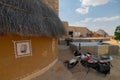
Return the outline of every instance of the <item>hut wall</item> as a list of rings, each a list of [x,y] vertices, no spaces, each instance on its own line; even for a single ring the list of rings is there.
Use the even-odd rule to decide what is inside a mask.
[[[42,36],[40,37],[22,37],[15,35],[2,35],[4,36],[0,36],[0,80],[15,80],[23,76],[25,77],[28,74],[30,74],[38,70],[40,70],[47,66],[55,60],[56,60],[57,56],[57,38],[51,38]],[[23,41],[26,40],[31,40],[32,51],[32,55],[31,56],[27,56],[16,58],[15,55],[14,45],[14,41]],[[53,45],[52,43],[53,39],[55,41]],[[53,46],[53,50],[52,48]]]

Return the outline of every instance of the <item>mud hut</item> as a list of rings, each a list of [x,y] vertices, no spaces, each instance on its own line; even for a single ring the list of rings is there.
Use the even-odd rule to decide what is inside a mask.
[[[100,29],[96,32],[99,36],[104,37],[108,36],[108,32],[107,34],[104,30]]]
[[[57,61],[57,54],[58,50],[57,49],[58,37],[60,37],[66,33],[64,27],[62,23],[58,17],[51,8],[50,8],[41,0],[0,0],[0,80],[11,80],[22,79],[35,73],[42,73],[44,72]]]
[[[91,32],[88,28],[84,27],[73,26],[69,26],[69,30],[67,31],[72,32],[73,32],[73,34],[77,33],[77,36],[80,37],[91,37],[92,35],[92,30]]]

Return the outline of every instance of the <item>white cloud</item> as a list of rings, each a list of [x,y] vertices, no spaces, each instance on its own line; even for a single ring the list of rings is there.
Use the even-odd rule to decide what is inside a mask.
[[[81,4],[81,7],[76,9],[77,12],[81,14],[85,14],[89,13],[89,9],[92,5],[93,7],[106,4],[111,0],[80,0]]]
[[[109,2],[111,0],[80,0],[80,1],[83,7],[84,6],[94,6],[103,5]]]
[[[110,17],[104,17],[98,18],[94,18],[93,22],[103,22],[110,21],[114,21],[120,19],[120,16],[114,16]]]
[[[76,11],[77,12],[81,14],[87,14],[89,10],[89,7],[86,7],[82,8],[77,8]]]
[[[73,26],[77,26],[86,27],[88,25],[85,23],[81,23],[80,21],[78,22],[69,23],[69,25]]]
[[[95,22],[104,22],[115,21],[120,19],[120,16],[113,16],[111,17],[105,17],[93,18],[85,18],[85,19],[80,21],[80,23],[84,23]]]
[[[80,22],[76,22],[70,23],[70,25],[79,26],[92,26],[93,28],[99,25],[96,25],[95,21],[96,22],[98,23],[96,24],[102,24],[100,26],[106,22],[108,22],[120,20],[120,16],[113,16],[111,17],[106,17],[92,18],[86,18],[82,20],[78,21]],[[102,22],[104,23],[101,23]],[[118,23],[118,25],[119,25],[119,24]]]
[[[84,18],[86,19],[79,21],[82,23],[87,23],[91,21],[93,19],[91,18]]]
[[[78,22],[74,22],[71,24],[70,22],[70,25],[77,26],[79,26],[86,27],[92,31],[97,31],[98,29],[102,29],[106,31],[109,35],[113,35],[116,27],[115,26],[119,25],[120,16],[112,16],[110,17],[106,17],[92,18],[86,18],[82,20],[81,20]],[[117,22],[119,22],[117,24],[113,24],[112,21]],[[108,21],[109,23],[110,24],[107,23]],[[97,22],[97,23],[96,24],[96,22]]]

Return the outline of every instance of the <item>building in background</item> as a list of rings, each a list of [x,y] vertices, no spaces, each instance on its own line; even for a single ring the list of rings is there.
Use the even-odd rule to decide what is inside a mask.
[[[93,34],[92,31],[91,32],[88,28],[84,27],[74,26],[69,26],[69,23],[67,21],[63,21],[63,23],[65,27],[67,34],[66,38],[67,37],[92,37]]]
[[[84,27],[73,26],[69,26],[69,33],[73,31],[73,35],[76,37],[92,37],[92,30],[91,32],[88,28]]]
[[[97,34],[102,37],[107,37],[108,36],[108,32],[107,34],[104,30],[100,29],[97,31],[96,32]]]

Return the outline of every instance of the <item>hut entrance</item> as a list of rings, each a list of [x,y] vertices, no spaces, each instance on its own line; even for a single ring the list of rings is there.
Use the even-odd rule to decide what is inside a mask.
[[[73,31],[69,31],[69,34],[72,38],[73,36]]]

